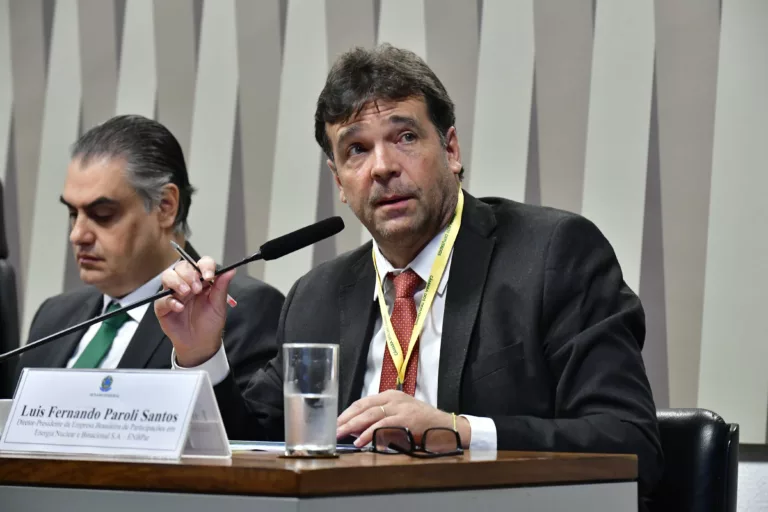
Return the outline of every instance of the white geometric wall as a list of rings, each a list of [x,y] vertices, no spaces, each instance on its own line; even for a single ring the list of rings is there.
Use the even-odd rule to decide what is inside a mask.
[[[67,164],[68,147],[82,131],[117,113],[139,113],[159,119],[175,133],[185,151],[192,183],[198,189],[189,215],[196,249],[226,262],[255,251],[264,240],[333,214],[343,215],[348,228],[339,236],[278,261],[250,265],[249,271],[286,291],[294,280],[314,265],[355,246],[369,237],[338,198],[313,134],[314,104],[333,58],[352,46],[388,42],[409,48],[427,59],[457,104],[457,127],[467,174],[464,186],[474,195],[495,195],[582,212],[605,232],[618,253],[628,283],[644,299],[648,331],[644,354],[658,406],[705,406],[740,424],[742,442],[765,443],[768,426],[768,346],[763,322],[768,272],[768,7],[766,0],[129,0],[0,0],[0,176],[6,189],[6,221],[13,261],[20,275],[23,330],[44,298],[79,285],[67,239],[66,211],[58,202]]]

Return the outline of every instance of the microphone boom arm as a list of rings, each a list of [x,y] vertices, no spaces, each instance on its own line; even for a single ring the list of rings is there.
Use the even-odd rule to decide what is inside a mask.
[[[151,296],[127,305],[110,312],[93,318],[49,335],[45,337],[0,355],[0,363],[15,356],[32,349],[46,344],[50,342],[80,330],[86,329],[95,324],[103,321],[114,316],[154,301],[172,294],[173,290],[169,289],[165,289]],[[261,253],[258,252],[239,261],[217,270],[214,275],[218,276],[228,271],[248,263],[261,259]],[[201,282],[206,283],[204,279],[200,278]]]
[[[256,253],[232,264],[217,269],[214,276],[220,275],[228,271],[248,263],[258,260],[273,260],[306,247],[338,233],[344,228],[344,223],[340,216],[333,216],[264,243]],[[0,355],[0,362],[37,347],[48,343],[54,340],[83,329],[116,315],[172,294],[173,290],[165,289],[149,297],[57,332],[8,352]],[[205,287],[208,282],[200,277],[201,281]]]

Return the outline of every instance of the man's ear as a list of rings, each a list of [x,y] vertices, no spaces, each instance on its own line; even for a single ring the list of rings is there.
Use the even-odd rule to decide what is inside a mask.
[[[339,192],[339,198],[342,203],[347,203],[347,201],[339,177],[335,163],[331,159],[327,159],[326,163],[333,174],[335,183]]]
[[[158,217],[162,228],[173,228],[179,208],[179,189],[174,183],[169,183],[163,187],[163,192],[158,209],[159,211]]]
[[[452,126],[447,130],[445,139],[447,144],[445,148],[448,165],[451,170],[455,175],[459,175],[463,166],[461,160],[461,153],[457,133],[455,127]]]

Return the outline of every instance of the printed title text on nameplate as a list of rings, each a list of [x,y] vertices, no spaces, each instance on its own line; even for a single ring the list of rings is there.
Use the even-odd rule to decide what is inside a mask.
[[[177,458],[181,453],[200,384],[201,372],[112,370],[114,371],[26,369],[22,375],[0,446],[3,451],[59,453],[76,453],[97,455]]]

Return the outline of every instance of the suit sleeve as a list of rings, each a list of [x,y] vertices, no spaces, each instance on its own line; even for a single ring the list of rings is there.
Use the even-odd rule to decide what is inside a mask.
[[[280,441],[284,440],[283,410],[283,384],[281,348],[284,340],[284,328],[288,310],[299,281],[297,281],[290,291],[279,314],[279,320],[276,332],[276,355],[252,375],[243,392],[231,371],[221,383],[213,387],[229,440],[269,440]]]
[[[42,337],[38,334],[35,334],[42,328],[40,323],[44,321],[41,319],[45,316],[43,312],[47,307],[52,298],[49,298],[44,300],[42,304],[38,308],[33,317],[30,327],[28,337],[28,343],[35,341]]]
[[[539,328],[545,357],[555,384],[554,419],[519,416],[493,417],[498,430],[498,449],[576,452],[632,453],[638,456],[640,495],[646,494],[662,476],[663,460],[656,417],[656,410],[641,354],[645,333],[645,318],[640,300],[624,282],[619,264],[611,246],[595,225],[582,217],[572,216],[560,221],[553,231],[547,251]]]
[[[25,367],[30,366],[30,361],[33,361],[33,354],[41,352],[38,351],[52,350],[52,346],[42,346],[23,353],[17,359],[13,358],[0,365],[0,376],[6,376],[4,372],[8,371],[5,383],[0,382],[0,398],[13,398],[14,393],[22,371]],[[48,327],[43,319],[46,315],[44,313],[52,298],[48,298],[37,309],[31,323],[27,343],[33,342],[49,334],[46,330]]]
[[[50,329],[43,319],[47,316],[44,312],[47,308],[52,298],[48,298],[39,306],[33,317],[29,330],[27,341],[29,343],[36,341],[49,334],[46,330]],[[29,359],[31,353],[38,350],[50,350],[52,347],[44,348],[42,347],[33,349],[20,355],[18,361],[17,373],[20,373],[25,366],[25,361]],[[21,375],[16,375],[17,379]]]
[[[238,305],[230,311],[225,327],[223,341],[232,376],[241,390],[245,390],[253,375],[266,366],[276,353],[276,332],[281,309],[284,301],[283,295],[273,287],[255,281],[235,291]]]

